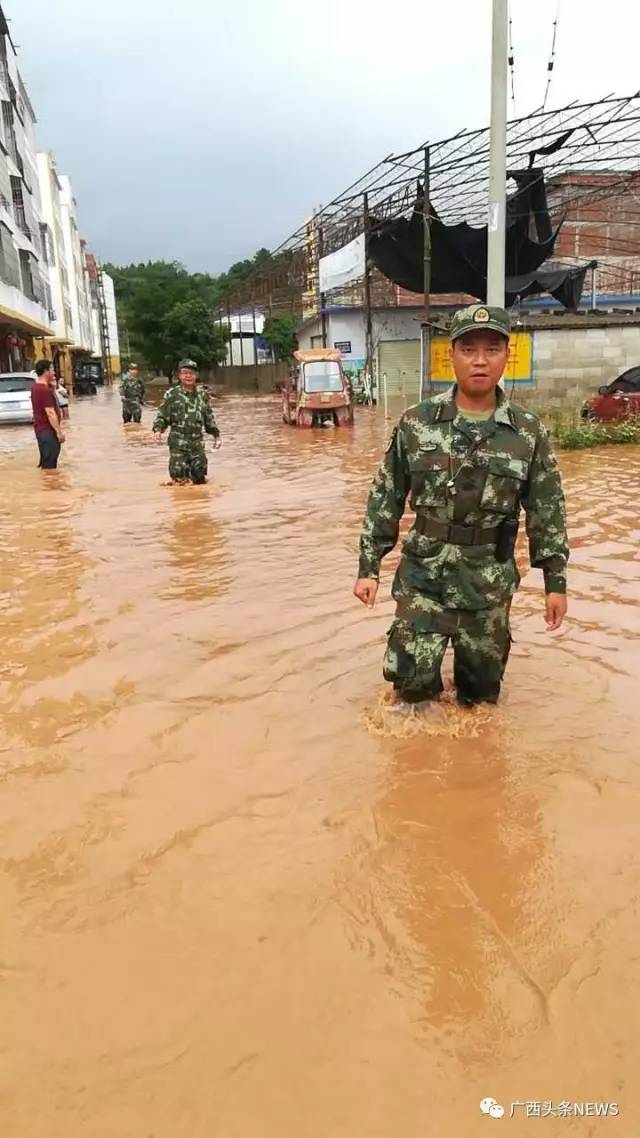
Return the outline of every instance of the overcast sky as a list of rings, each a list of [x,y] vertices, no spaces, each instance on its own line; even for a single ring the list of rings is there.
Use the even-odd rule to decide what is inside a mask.
[[[242,0],[112,0],[96,6],[91,0],[1,0],[19,50],[19,63],[38,116],[38,145],[54,150],[60,171],[71,175],[83,230],[99,258],[120,263],[159,258],[182,260],[191,270],[220,271],[262,246],[275,247],[302,223],[316,205],[326,202],[382,157],[488,121],[491,0]],[[549,107],[612,93],[629,94],[639,88],[640,3],[636,0],[561,0],[556,57]],[[517,113],[522,115],[542,102],[557,0],[511,0]]]

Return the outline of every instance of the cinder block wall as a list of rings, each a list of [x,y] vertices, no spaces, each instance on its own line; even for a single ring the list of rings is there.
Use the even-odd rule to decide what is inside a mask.
[[[537,402],[558,405],[577,402],[612,380],[629,366],[640,365],[640,324],[621,326],[611,325],[593,328],[562,328],[538,329],[534,331],[533,357],[534,387],[527,392],[529,399],[534,398]]]

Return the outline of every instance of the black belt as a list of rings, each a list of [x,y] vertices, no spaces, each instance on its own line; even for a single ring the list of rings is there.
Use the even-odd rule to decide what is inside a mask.
[[[443,542],[466,546],[495,544],[500,531],[500,526],[489,528],[464,526],[457,524],[447,524],[422,515],[417,515],[415,525],[415,529],[418,534]]]

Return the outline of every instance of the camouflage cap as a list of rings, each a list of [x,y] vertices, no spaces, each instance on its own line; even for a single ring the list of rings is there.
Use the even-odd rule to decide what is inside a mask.
[[[466,308],[458,310],[452,318],[450,329],[450,337],[452,342],[469,332],[483,330],[493,330],[508,338],[510,333],[510,319],[508,314],[504,309],[497,307],[491,307],[480,304],[475,304]]]
[[[197,362],[192,359],[187,358],[180,360],[179,365],[178,364],[179,369],[188,368],[195,371],[199,370]]]

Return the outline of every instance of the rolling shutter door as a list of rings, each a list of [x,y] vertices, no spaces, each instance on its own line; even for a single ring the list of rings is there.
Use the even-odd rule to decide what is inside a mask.
[[[408,406],[420,400],[420,340],[415,340],[380,341],[378,352],[380,382],[385,374],[387,378],[387,390],[389,398],[399,397],[405,399]]]

